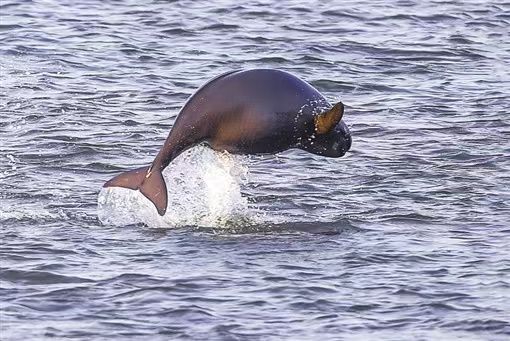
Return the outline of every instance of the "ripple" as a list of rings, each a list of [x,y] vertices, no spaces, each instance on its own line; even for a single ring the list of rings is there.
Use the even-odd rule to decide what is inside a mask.
[[[63,283],[82,283],[91,282],[93,281],[85,278],[71,276],[67,276],[61,275],[46,271],[33,271],[11,270],[7,270],[3,269],[0,273],[0,278],[5,281],[8,281],[12,283],[16,283],[20,282],[26,285],[45,285]]]

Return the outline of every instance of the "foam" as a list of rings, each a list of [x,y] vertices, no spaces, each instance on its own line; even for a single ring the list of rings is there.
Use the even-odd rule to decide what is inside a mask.
[[[163,172],[168,192],[168,205],[166,214],[162,217],[158,215],[154,205],[139,192],[123,188],[103,188],[98,197],[98,217],[103,224],[110,225],[125,225],[143,223],[150,227],[165,227],[169,228],[183,226],[228,227],[238,224],[244,224],[254,219],[254,213],[249,209],[247,198],[242,196],[240,187],[248,181],[248,170],[244,163],[245,157],[235,156],[225,152],[220,153],[204,146],[197,146],[184,153],[174,160]]]

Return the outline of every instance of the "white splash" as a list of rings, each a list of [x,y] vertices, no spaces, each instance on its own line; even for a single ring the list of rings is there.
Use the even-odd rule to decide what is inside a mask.
[[[32,219],[41,222],[45,220],[55,220],[53,219],[65,220],[69,219],[68,215],[62,210],[52,210],[45,208],[42,204],[38,203],[30,203],[26,204],[14,203],[11,204],[7,203],[2,203],[2,205],[0,208],[0,222],[7,220],[15,220]]]
[[[227,227],[240,223],[250,221],[252,214],[249,209],[247,199],[241,195],[241,186],[247,182],[248,170],[243,164],[243,158],[226,153],[218,153],[205,146],[197,146],[184,153],[174,160],[163,172],[168,192],[168,205],[166,214],[162,217],[158,215],[154,205],[138,191],[121,188],[106,188],[101,190],[98,197],[98,216],[103,224],[114,225],[125,225],[139,223],[143,223],[151,227],[168,227],[191,226]]]
[[[2,179],[16,174],[17,172],[17,163],[18,163],[15,157],[11,154],[4,155],[7,160],[8,161],[3,164],[10,168],[3,170],[5,171],[0,171],[0,179]],[[1,157],[0,157],[0,161],[6,161],[1,159],[3,158]]]

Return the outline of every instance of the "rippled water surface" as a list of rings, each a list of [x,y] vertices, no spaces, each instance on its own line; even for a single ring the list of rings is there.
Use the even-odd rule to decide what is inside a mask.
[[[74,339],[143,340],[399,340],[507,340],[510,335],[510,109],[510,3],[503,1],[257,1],[248,3],[232,1],[5,1],[0,2],[0,254],[0,340]],[[259,67],[284,69],[308,81],[333,102],[340,99],[347,105],[344,118],[354,135],[351,152],[341,159],[328,159],[294,150],[274,156],[233,156],[198,147],[182,155],[165,173],[171,194],[169,212],[163,219],[135,192],[124,190],[100,191],[103,183],[120,172],[149,164],[161,146],[182,104],[204,81],[229,70]]]

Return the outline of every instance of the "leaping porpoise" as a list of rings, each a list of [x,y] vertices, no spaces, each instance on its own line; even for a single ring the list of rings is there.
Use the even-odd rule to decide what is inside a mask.
[[[341,157],[350,149],[351,143],[350,133],[345,123],[341,121],[344,111],[344,106],[340,101],[332,106],[316,89],[306,82],[287,72],[271,69],[254,69],[243,71],[234,71],[223,74],[207,82],[190,97],[182,108],[163,146],[150,166],[140,168],[120,174],[104,184],[104,187],[121,187],[138,190],[155,205],[159,214],[164,215],[167,208],[167,191],[162,172],[172,160],[187,149],[204,142],[214,150],[242,154],[257,154],[276,153],[292,148],[297,148],[319,155],[330,157]]]

